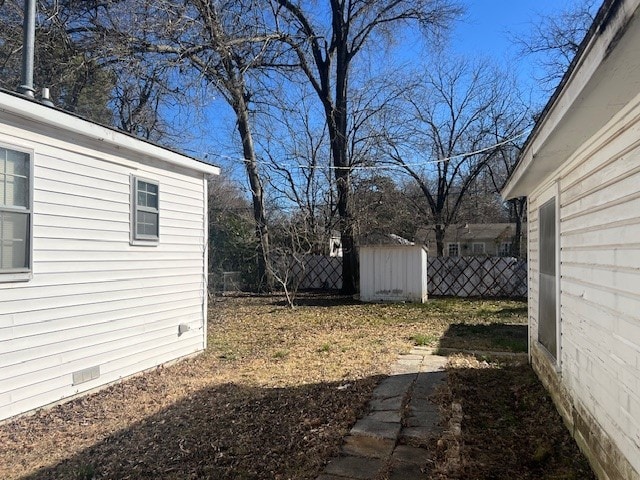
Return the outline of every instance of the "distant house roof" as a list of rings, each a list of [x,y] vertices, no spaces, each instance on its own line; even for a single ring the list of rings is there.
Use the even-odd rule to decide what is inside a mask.
[[[496,241],[497,240],[507,239],[513,236],[515,232],[515,224],[511,223],[489,223],[485,224],[452,224],[447,227],[444,240],[446,242]],[[420,230],[416,235],[417,240],[427,244],[436,241],[434,227],[427,227]]]
[[[157,160],[161,160],[173,165],[204,173],[216,175],[220,174],[220,168],[211,164],[134,136],[126,132],[90,121],[74,114],[55,107],[45,105],[38,101],[17,93],[0,89],[0,113],[5,112],[21,117],[31,122],[54,126],[61,130],[109,145],[118,148],[124,148],[128,150]]]

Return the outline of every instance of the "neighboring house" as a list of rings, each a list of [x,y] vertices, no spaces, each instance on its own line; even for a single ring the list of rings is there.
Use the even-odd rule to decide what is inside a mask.
[[[0,419],[8,418],[104,385],[171,360],[203,350],[206,345],[207,283],[207,175],[220,173],[218,168],[14,94],[0,91]]]
[[[640,53],[640,0],[609,0],[604,3],[568,72],[542,113],[503,192],[505,198],[528,196],[528,214],[530,359],[535,370],[548,389],[567,425],[601,479],[640,480]]]
[[[509,223],[490,223],[488,224],[453,224],[448,226],[445,233],[443,255],[452,257],[485,255],[490,256],[511,256],[512,241],[516,230],[515,224]],[[428,247],[429,251],[435,254],[437,250],[435,232],[434,228],[423,228],[416,235],[417,239]]]

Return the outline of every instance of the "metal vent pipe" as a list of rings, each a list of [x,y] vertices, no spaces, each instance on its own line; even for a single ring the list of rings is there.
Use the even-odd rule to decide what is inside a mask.
[[[33,98],[35,90],[33,85],[34,65],[35,37],[35,24],[36,0],[24,0],[23,42],[22,61],[21,84],[16,91],[22,94]]]

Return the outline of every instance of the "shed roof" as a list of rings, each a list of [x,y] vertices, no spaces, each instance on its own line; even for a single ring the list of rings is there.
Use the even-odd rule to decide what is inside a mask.
[[[527,141],[515,169],[502,192],[504,198],[511,198],[527,195],[573,155],[576,150],[608,123],[632,100],[640,94],[640,57],[637,50],[640,43],[640,16],[637,12],[640,0],[605,0],[563,79],[548,102]]]
[[[36,100],[29,98],[17,93],[0,89],[0,112],[7,112],[33,122],[48,125],[52,125],[64,131],[102,142],[108,145],[126,149],[133,152],[164,161],[177,166],[204,173],[216,175],[220,174],[220,168],[214,165],[142,139],[120,130],[93,122],[74,114],[55,107],[45,105]]]

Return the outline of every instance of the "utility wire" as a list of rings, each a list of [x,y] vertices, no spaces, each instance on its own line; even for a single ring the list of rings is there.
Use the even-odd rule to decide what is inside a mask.
[[[494,149],[507,144],[530,133],[531,128],[524,131],[505,140],[483,148],[435,160],[413,163],[393,164],[387,163],[383,165],[357,165],[341,167],[337,167],[332,165],[304,165],[296,162],[291,166],[303,169],[318,169],[341,170],[378,170],[401,169],[407,167],[416,167],[449,162],[457,159],[474,156]],[[245,163],[245,159],[240,157],[236,157],[210,152],[199,152],[205,160],[211,155],[217,158],[231,161],[239,163]],[[256,160],[256,163],[262,165],[273,165],[269,162]],[[187,150],[196,154],[198,153],[192,150]]]

